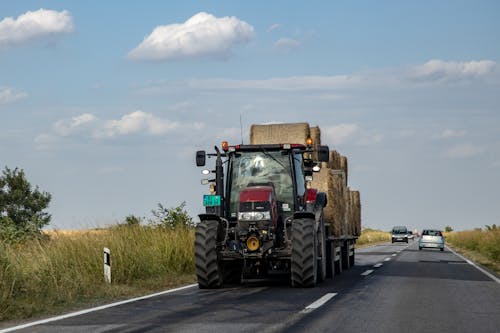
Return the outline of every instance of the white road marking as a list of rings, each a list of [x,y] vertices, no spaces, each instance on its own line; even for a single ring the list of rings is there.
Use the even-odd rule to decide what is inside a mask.
[[[374,270],[366,270],[365,272],[361,273],[362,276],[366,276],[374,272]]]
[[[449,251],[453,253],[457,256],[461,258],[474,267],[490,278],[494,281],[500,284],[500,279],[493,275],[477,265],[475,263],[464,257],[447,246],[446,247]]]
[[[382,263],[378,263],[374,265],[373,266],[373,267],[378,268],[382,266],[384,264]]]
[[[389,261],[392,259],[389,257],[387,258],[385,258],[384,261]],[[0,333],[1,333],[1,332],[0,331]]]
[[[395,252],[394,254],[392,254],[393,257],[397,255]]]
[[[98,311],[109,308],[142,300],[183,290],[191,288],[197,286],[197,284],[191,284],[179,288],[171,289],[156,293],[126,300],[104,305],[88,309],[78,311],[54,317],[49,318],[20,325],[0,330],[0,333],[5,333],[26,328],[38,325],[52,322],[85,314]]]
[[[306,307],[305,308],[303,311],[304,312],[309,312],[318,308],[325,304],[329,300],[337,295],[337,293],[328,293],[326,294],[317,300]]]

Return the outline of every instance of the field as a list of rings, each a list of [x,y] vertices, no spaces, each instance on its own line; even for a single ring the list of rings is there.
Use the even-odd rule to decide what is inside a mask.
[[[500,274],[500,228],[496,228],[491,230],[475,230],[456,232],[451,232],[446,234],[446,241],[451,247],[474,261],[487,267],[499,274]]]
[[[366,228],[362,230],[361,234],[356,243],[356,247],[361,247],[375,244],[379,243],[390,242],[391,240],[391,234],[388,232],[381,231],[368,228]]]
[[[194,265],[193,252],[194,230],[187,228],[169,229],[122,226],[101,230],[93,230],[78,232],[50,232],[50,240],[38,240],[14,245],[0,244],[0,320],[27,318],[74,309],[83,306],[99,304],[108,301],[142,294],[194,281]],[[103,270],[103,247],[111,248],[112,284],[104,283]]]

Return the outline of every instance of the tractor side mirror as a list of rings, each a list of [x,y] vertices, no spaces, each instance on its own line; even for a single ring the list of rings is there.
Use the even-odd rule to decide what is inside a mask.
[[[199,167],[205,166],[206,162],[206,152],[203,150],[196,152],[196,165]]]
[[[319,146],[318,149],[318,161],[321,162],[329,162],[329,147],[325,145],[323,146]]]

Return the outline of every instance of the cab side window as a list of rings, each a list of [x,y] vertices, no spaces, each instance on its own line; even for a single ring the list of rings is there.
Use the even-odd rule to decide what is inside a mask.
[[[296,192],[297,197],[297,201],[302,205],[303,205],[304,197],[306,189],[306,188],[303,169],[303,161],[302,154],[298,153],[297,153],[293,155],[294,160],[295,176],[295,180],[297,187],[297,194]]]

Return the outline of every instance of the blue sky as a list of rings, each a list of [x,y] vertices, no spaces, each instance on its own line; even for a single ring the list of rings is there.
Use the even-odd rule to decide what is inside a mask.
[[[496,1],[365,1],[347,2],[329,1],[287,2],[184,1],[180,4],[153,2],[93,1],[75,2],[49,1],[0,2],[0,167],[22,167],[32,183],[53,194],[51,227],[64,229],[100,226],[118,221],[129,214],[149,217],[158,202],[171,207],[185,201],[192,216],[201,212],[201,195],[208,190],[199,184],[202,175],[194,165],[194,151],[212,147],[223,139],[240,142],[239,116],[243,117],[245,141],[252,123],[305,122],[322,127],[323,141],[350,158],[350,187],[361,190],[364,226],[387,229],[404,223],[412,228],[452,226],[457,229],[468,229],[500,222],[500,110],[498,102],[500,94],[500,4]]]

